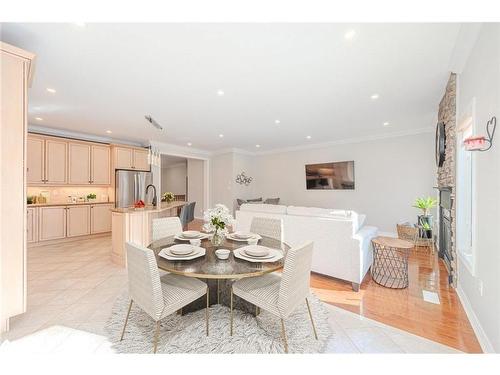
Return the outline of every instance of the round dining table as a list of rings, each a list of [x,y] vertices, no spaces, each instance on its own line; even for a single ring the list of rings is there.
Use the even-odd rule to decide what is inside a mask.
[[[154,251],[159,269],[175,274],[197,278],[207,283],[210,291],[210,305],[217,304],[229,306],[230,302],[230,290],[233,280],[249,277],[257,277],[269,273],[282,270],[284,262],[284,258],[274,262],[252,262],[237,258],[233,255],[233,250],[248,245],[246,241],[238,241],[225,238],[221,245],[217,246],[213,245],[210,239],[202,239],[200,246],[205,249],[205,255],[191,260],[170,260],[158,255],[162,249],[176,244],[189,244],[189,241],[182,241],[170,236],[152,242],[148,247]],[[258,244],[269,248],[280,250],[285,254],[290,247],[284,242],[262,235]],[[238,298],[234,303],[234,307],[245,311],[258,313],[253,305]],[[206,301],[200,299],[183,308],[182,313],[193,311],[205,308]],[[231,251],[227,260],[218,259],[215,253],[216,249],[227,249]]]

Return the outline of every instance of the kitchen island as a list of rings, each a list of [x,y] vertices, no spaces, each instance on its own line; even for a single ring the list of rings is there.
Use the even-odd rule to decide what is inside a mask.
[[[111,258],[114,263],[125,266],[125,242],[131,242],[147,247],[152,241],[152,220],[157,218],[177,216],[177,212],[180,207],[184,206],[187,202],[181,201],[170,202],[172,203],[161,202],[159,206],[148,206],[140,209],[132,208],[115,208],[111,209],[112,213],[112,247]]]

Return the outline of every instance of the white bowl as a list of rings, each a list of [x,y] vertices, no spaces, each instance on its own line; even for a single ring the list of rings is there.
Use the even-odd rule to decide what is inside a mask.
[[[200,232],[198,231],[183,231],[182,234],[183,237],[188,238],[195,238],[200,236]]]
[[[216,256],[220,259],[223,260],[225,260],[229,258],[230,250],[224,249],[219,249],[215,251]]]
[[[259,241],[258,238],[249,238],[247,241],[248,244],[251,245],[257,245],[258,241]]]
[[[201,240],[199,239],[190,239],[189,241],[191,245],[198,246],[200,246],[201,242]]]

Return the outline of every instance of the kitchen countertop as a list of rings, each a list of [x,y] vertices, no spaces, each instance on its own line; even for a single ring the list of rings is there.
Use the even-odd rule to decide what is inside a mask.
[[[146,207],[141,209],[137,209],[133,207],[125,208],[115,208],[111,209],[112,212],[119,213],[132,213],[149,212],[147,213],[159,212],[176,208],[183,206],[188,202],[180,201],[177,201],[169,203],[164,202],[160,202],[160,206],[156,207],[151,205],[147,205]]]
[[[50,203],[45,203],[27,204],[27,208],[33,207],[37,207],[58,206],[68,206],[85,205],[89,205],[108,204],[113,204],[114,206],[114,202],[84,202],[70,203],[66,203],[62,202],[58,203],[48,202]]]

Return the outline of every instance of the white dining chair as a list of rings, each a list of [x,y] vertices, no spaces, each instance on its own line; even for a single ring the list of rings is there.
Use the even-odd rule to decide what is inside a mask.
[[[160,278],[159,272],[154,252],[150,249],[128,242],[126,244],[127,258],[128,286],[130,302],[120,340],[123,340],[133,302],[137,305],[153,319],[156,323],[156,327],[154,337],[153,352],[156,353],[160,326],[160,320],[173,313],[206,294],[206,334],[208,337],[209,331],[209,290],[207,285],[201,281],[197,279],[169,273]]]
[[[230,310],[231,308],[230,334],[233,335],[233,294],[253,304],[259,308],[266,310],[281,319],[281,326],[282,336],[284,343],[285,352],[288,353],[288,346],[285,328],[285,321],[296,308],[305,300],[308,310],[314,335],[317,341],[318,338],[308,299],[310,292],[310,276],[313,246],[313,242],[308,242],[300,246],[296,247],[290,249],[286,258],[282,275],[275,273],[268,274],[258,277],[243,278],[234,282],[231,289]]]
[[[173,236],[183,231],[181,222],[179,217],[167,217],[163,218],[152,219],[152,240],[155,241],[162,238]]]
[[[253,217],[251,224],[250,232],[275,239],[283,242],[282,236],[283,232],[282,229],[283,225],[282,223],[282,219],[269,218],[263,217]]]

